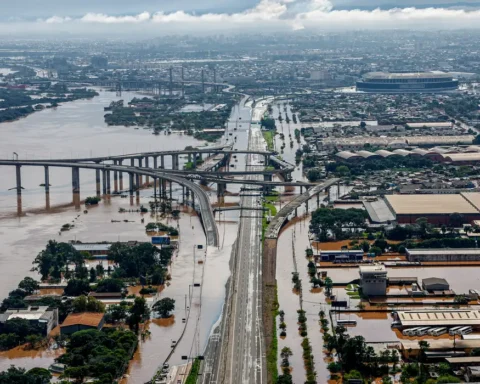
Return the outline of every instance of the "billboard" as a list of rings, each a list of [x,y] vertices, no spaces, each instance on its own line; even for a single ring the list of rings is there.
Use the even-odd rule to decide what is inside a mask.
[[[168,236],[153,236],[151,239],[152,244],[155,245],[170,245],[170,237]]]

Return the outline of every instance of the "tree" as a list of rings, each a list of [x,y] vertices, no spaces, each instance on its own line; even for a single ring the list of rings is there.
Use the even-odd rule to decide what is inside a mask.
[[[368,252],[370,248],[370,243],[367,241],[365,240],[360,243],[360,247],[362,248],[363,252]]]
[[[159,313],[160,317],[165,318],[167,318],[171,316],[171,312],[175,309],[175,300],[170,298],[164,298],[160,300],[153,306],[153,309]]]
[[[287,359],[293,355],[293,353],[289,347],[283,347],[281,351],[280,355],[283,359]]]
[[[107,278],[100,281],[99,281],[97,285],[96,292],[110,292],[108,293],[116,292],[120,292],[124,289],[125,285],[122,280],[113,278]]]
[[[453,212],[455,213],[450,214],[449,219],[449,225],[452,227],[456,228],[461,227],[464,222],[464,216],[461,214],[457,212]]]
[[[370,252],[374,254],[376,255],[374,256],[378,256],[382,255],[382,249],[378,247],[377,247],[374,246],[370,248]]]
[[[331,278],[330,277],[326,277],[325,280],[325,284],[326,294],[327,296],[331,296],[333,286],[333,282]]]
[[[76,296],[85,295],[89,293],[90,291],[90,285],[88,281],[87,280],[79,279],[72,279],[68,281],[67,286],[64,290],[65,295],[70,296]]]
[[[82,295],[73,300],[72,304],[72,308],[74,313],[87,312],[97,312],[101,313],[105,312],[105,304],[95,298],[91,296],[87,297]]]
[[[27,371],[23,368],[17,368],[12,365],[6,371],[0,372],[0,384],[49,384],[52,377],[51,373],[47,369],[39,368],[34,368]]]
[[[127,318],[127,312],[128,306],[126,302],[121,302],[120,305],[113,305],[109,306],[106,315],[106,321],[114,324]]]
[[[32,349],[36,349],[41,343],[44,339],[41,335],[36,334],[33,334],[26,336],[25,341],[29,344]]]
[[[40,288],[39,283],[35,280],[29,277],[26,277],[19,283],[18,288],[22,289],[29,295],[33,294],[36,291]]]
[[[90,282],[95,282],[97,278],[96,269],[92,267],[89,272],[90,276]]]
[[[140,323],[148,320],[150,316],[150,312],[145,299],[142,297],[136,297],[133,306],[129,310],[129,316],[127,320],[129,327],[133,330],[138,334],[139,326]]]
[[[349,175],[350,174],[350,170],[348,166],[344,165],[340,165],[342,166],[338,166],[335,170],[336,174],[340,176],[340,177],[344,177]]]
[[[104,268],[102,264],[97,264],[95,268],[96,268],[96,275],[102,277],[105,273],[105,272]]]

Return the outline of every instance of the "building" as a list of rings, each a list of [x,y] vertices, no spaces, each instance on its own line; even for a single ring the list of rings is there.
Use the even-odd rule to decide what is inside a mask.
[[[386,295],[387,281],[387,272],[385,267],[382,263],[377,265],[363,265],[359,267],[360,281],[360,286],[364,295],[369,296],[382,296]]]
[[[7,321],[14,319],[19,319],[28,320],[31,325],[39,327],[39,328],[44,336],[48,335],[54,327],[55,328],[58,324],[58,309],[52,309],[47,306],[30,306],[25,309],[9,309],[0,314],[0,329],[4,326]]]
[[[320,250],[320,261],[327,262],[349,262],[362,261],[364,253],[363,250]]]
[[[458,89],[459,82],[451,74],[445,73],[422,72],[414,73],[399,73],[377,72],[371,72],[364,75],[362,79],[356,83],[357,91],[380,93],[425,93],[454,91]]]
[[[401,311],[396,312],[396,319],[401,323],[401,327],[425,327],[432,326],[441,327],[446,326],[450,327],[461,326],[465,326],[480,327],[480,310],[460,309],[451,309],[431,310],[427,309],[423,310],[419,310]]]
[[[441,278],[437,278],[433,277],[434,278],[426,278],[422,280],[422,285],[424,290],[431,292],[436,291],[448,291],[450,288],[449,284],[446,279]]]
[[[105,320],[105,313],[82,312],[84,313],[75,313],[68,315],[64,322],[60,325],[60,331],[62,335],[69,335],[82,330],[94,329],[101,330],[103,327]]]
[[[96,258],[99,258],[106,257],[112,244],[110,243],[73,243],[72,245],[74,249],[78,251],[79,252],[86,252],[91,256],[96,256]]]
[[[480,340],[462,340],[457,338],[456,340],[446,338],[444,339],[428,339],[429,344],[428,353],[443,352],[445,357],[459,355],[461,351],[468,353],[475,349],[480,348]],[[415,358],[419,355],[421,348],[419,344],[419,340],[412,341],[401,341],[401,350],[402,354],[406,359]]]
[[[116,300],[121,301],[123,297],[122,292],[90,292],[88,296],[93,297],[98,300]]]
[[[470,261],[480,261],[480,249],[474,248],[457,248],[455,249],[446,248],[442,249],[406,249],[406,253],[408,261],[423,262],[447,262]]]
[[[480,212],[478,208],[465,198],[464,194],[410,194],[408,195],[389,195],[385,197],[385,201],[395,216],[396,220],[399,224],[414,224],[418,218],[426,218],[428,222],[437,225],[449,225],[452,213],[460,213],[464,224],[470,223],[474,220],[480,219]]]

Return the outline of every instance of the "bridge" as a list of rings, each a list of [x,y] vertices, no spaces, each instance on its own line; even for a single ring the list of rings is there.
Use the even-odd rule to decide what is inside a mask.
[[[212,208],[208,197],[201,187],[193,182],[179,176],[147,168],[99,164],[45,161],[15,160],[0,160],[0,165],[7,166],[16,166],[17,211],[21,214],[21,196],[22,192],[21,175],[21,166],[37,166],[44,167],[45,175],[45,191],[48,206],[50,185],[49,182],[49,167],[66,167],[72,169],[72,183],[73,203],[78,209],[80,206],[80,178],[79,169],[86,169],[95,170],[96,176],[97,195],[100,195],[100,173],[103,174],[103,195],[110,195],[111,191],[110,180],[111,182],[110,172],[114,171],[120,174],[127,173],[130,179],[129,188],[129,192],[132,199],[134,191],[139,198],[139,190],[141,185],[140,176],[144,176],[151,177],[154,181],[154,194],[156,199],[158,181],[162,180],[161,188],[163,196],[166,196],[166,181],[179,184],[183,187],[182,192],[183,200],[191,191],[192,195],[192,204],[195,210],[195,203],[194,196],[197,196],[199,203],[199,212],[207,238],[207,244],[213,246],[218,246],[219,242],[218,237],[218,232]],[[172,192],[170,183],[170,198]]]

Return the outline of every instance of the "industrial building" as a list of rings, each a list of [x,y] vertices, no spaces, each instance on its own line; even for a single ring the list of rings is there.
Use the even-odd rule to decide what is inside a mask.
[[[426,195],[422,194],[400,195],[389,195],[385,197],[386,204],[395,215],[396,221],[400,224],[414,224],[418,218],[426,218],[428,222],[436,225],[449,224],[451,213],[458,213],[462,215],[463,224],[470,223],[474,220],[480,219],[480,211],[477,206],[473,205],[471,201],[476,198],[471,192],[466,194],[444,194]],[[466,195],[470,195],[468,200]]]
[[[420,262],[448,262],[471,261],[480,261],[480,249],[474,248],[458,248],[454,249],[448,248],[442,249],[406,249],[406,256],[409,261]]]
[[[320,261],[327,262],[349,262],[362,261],[364,254],[363,250],[324,250],[326,251],[321,250],[319,257]]]
[[[105,320],[105,313],[82,312],[84,313],[75,313],[68,315],[64,322],[60,325],[60,331],[62,335],[69,335],[81,330],[94,329],[101,330],[104,324]]]
[[[360,286],[364,295],[369,296],[386,296],[387,280],[387,272],[385,266],[382,264],[378,264],[376,265],[363,265],[359,267],[360,281]]]
[[[432,339],[428,340],[429,346],[427,353],[426,352],[427,358],[433,355],[438,357],[440,352],[442,352],[441,356],[445,357],[454,356],[462,356],[466,353],[471,353],[471,351],[480,347],[480,340],[463,340],[459,339],[455,340],[446,338],[448,339]],[[401,341],[401,350],[402,354],[406,359],[415,358],[420,354],[421,348],[419,344],[419,340],[412,341]]]
[[[442,291],[444,292],[449,290],[450,288],[449,284],[446,279],[432,277],[434,278],[426,278],[422,280],[422,285],[423,289],[429,292],[437,292]]]
[[[362,79],[356,83],[356,87],[357,91],[378,93],[425,93],[454,91],[458,89],[459,82],[451,75],[446,73],[430,72],[406,73],[371,72],[364,75]]]
[[[475,328],[480,327],[480,310],[460,309],[455,309],[431,310],[427,309],[423,310],[398,311],[395,316],[397,321],[399,321],[401,327],[409,327],[448,326],[452,327],[459,326],[471,326]]]
[[[44,336],[48,335],[54,327],[55,328],[58,324],[58,309],[49,308],[48,306],[31,306],[25,309],[9,309],[0,314],[0,329],[4,326],[7,321],[14,319],[21,319],[26,320],[33,326],[37,326]]]

